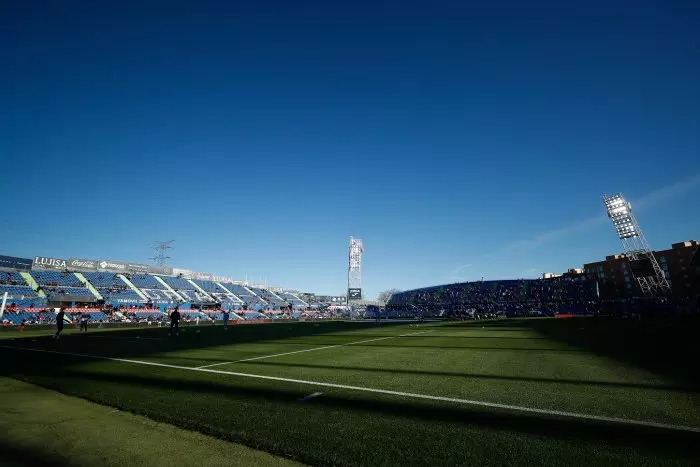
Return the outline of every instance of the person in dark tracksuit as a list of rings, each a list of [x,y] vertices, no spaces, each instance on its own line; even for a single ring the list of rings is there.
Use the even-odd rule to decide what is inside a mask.
[[[81,314],[80,319],[80,328],[81,332],[84,331],[82,330],[87,331],[88,327],[88,321],[90,317],[89,313],[85,312]]]
[[[229,314],[229,310],[224,309],[223,312],[223,319],[224,329],[227,330],[228,326]]]
[[[54,339],[59,339],[60,333],[63,331],[64,323],[65,308],[61,308],[59,312],[56,316],[56,323],[57,331],[55,335],[54,334]]]
[[[177,306],[176,306],[173,312],[171,313],[170,318],[171,319],[170,328],[168,335],[170,335],[174,327],[175,329],[176,336],[179,336],[179,329],[180,313]]]

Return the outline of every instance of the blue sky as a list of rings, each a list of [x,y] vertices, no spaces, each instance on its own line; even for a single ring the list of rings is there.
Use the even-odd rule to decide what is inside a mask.
[[[673,242],[700,237],[700,218],[695,207],[700,196],[700,3],[688,1],[522,2],[348,2],[174,2],[143,7],[139,2],[3,2],[0,27],[4,71],[0,75],[0,154],[4,181],[0,254],[100,258],[145,262],[155,241],[175,239],[171,265],[268,283],[318,293],[341,293],[346,286],[347,247],[350,234],[365,240],[364,289],[368,298],[389,287],[404,289],[461,280],[524,277],[565,270],[618,251],[620,246],[602,211],[601,194],[620,190],[629,197],[653,248],[666,248]]]

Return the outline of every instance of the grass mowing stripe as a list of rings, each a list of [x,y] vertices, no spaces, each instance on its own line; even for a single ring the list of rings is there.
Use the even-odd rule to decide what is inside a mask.
[[[15,350],[55,354],[102,360],[113,361],[160,367],[250,378],[266,380],[279,381],[308,385],[350,390],[369,393],[383,394],[416,399],[429,400],[515,411],[583,420],[589,420],[624,425],[631,425],[687,432],[700,433],[700,427],[695,427],[603,416],[563,411],[543,409],[456,398],[429,395],[398,391],[322,382],[253,374],[204,368],[189,367],[144,361],[91,355],[40,349],[32,349],[12,346],[0,345],[0,347]]]
[[[360,344],[365,343],[397,338],[427,333],[436,331],[434,330],[427,330],[418,332],[410,333],[394,336],[388,336],[341,344],[331,345],[282,353],[255,357],[233,361],[220,362],[218,363],[197,367],[197,369],[203,369],[228,364],[252,361],[289,355],[314,351],[340,347]]]

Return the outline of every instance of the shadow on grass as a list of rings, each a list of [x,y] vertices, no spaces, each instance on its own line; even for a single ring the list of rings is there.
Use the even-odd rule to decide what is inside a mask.
[[[141,328],[122,330],[96,331],[84,334],[74,333],[64,333],[59,341],[53,340],[51,335],[30,335],[0,340],[0,345],[12,346],[108,356],[118,358],[146,356],[151,354],[178,351],[203,349],[237,344],[264,343],[269,341],[275,345],[309,345],[303,341],[296,341],[292,339],[317,336],[327,336],[338,340],[329,345],[367,339],[395,336],[407,331],[398,326],[406,327],[404,323],[380,324],[345,322],[326,322],[322,323],[272,323],[268,324],[231,326],[227,331],[221,326],[184,326],[180,328],[180,336],[168,336],[168,328]],[[376,334],[353,333],[369,329],[388,332]],[[354,332],[348,336],[341,333]],[[318,346],[319,342],[315,341],[313,345]]]
[[[241,425],[239,420],[231,421],[234,429],[224,432],[194,408],[171,414],[172,404],[159,409],[139,400],[142,396],[156,404],[162,403],[173,404],[171,395],[184,406],[195,397],[209,398],[212,407],[217,407],[221,399],[251,400],[260,411],[258,416],[273,419],[281,413],[298,423],[316,427],[320,436],[333,436],[322,432],[327,428],[329,414],[335,410],[389,417],[404,424],[427,422],[447,423],[454,427],[474,427],[514,434],[528,434],[562,440],[576,440],[655,451],[672,458],[679,453],[691,458],[698,458],[699,434],[527,413],[490,410],[461,405],[404,399],[391,396],[372,396],[333,389],[307,403],[298,402],[299,397],[308,394],[296,385],[261,384],[238,378],[226,378],[225,382],[208,373],[140,367],[136,370],[108,366],[82,366],[88,362],[99,362],[77,357],[0,349],[6,356],[0,373],[91,400],[144,414],[152,418],[251,445],[251,440],[238,433],[253,433],[257,429]],[[57,342],[49,338],[1,343],[55,351],[138,359],[157,353],[158,358],[169,358],[167,352],[193,350],[232,344],[274,341],[287,338],[325,335],[369,328],[367,324],[327,323],[323,326],[285,323],[259,326],[242,326],[225,331],[220,327],[201,328],[201,336],[195,336],[188,332],[179,338],[145,342],[135,346],[125,340],[65,338]],[[646,352],[643,344],[646,331],[633,327],[602,327],[608,321],[566,320],[502,320],[488,323],[488,330],[531,329],[550,339],[573,346],[574,350],[489,347],[444,347],[438,342],[433,346],[391,345],[398,348],[506,350],[522,352],[588,351],[618,358],[644,366],[650,364],[639,357]],[[162,337],[164,329],[120,331],[118,335]],[[273,439],[263,447],[274,452],[274,445],[285,437],[273,432]],[[552,380],[532,378],[536,382],[587,384],[592,382]],[[642,336],[624,337],[625,344],[615,343],[615,336],[636,331]],[[483,326],[478,323],[446,323],[443,328]],[[463,377],[511,380],[509,376],[467,375]],[[118,392],[139,388],[133,399],[121,397]],[[382,323],[389,336],[411,331],[388,327]],[[321,368],[369,371],[365,368],[317,366]],[[637,384],[595,382],[617,386],[640,388]],[[425,372],[429,375],[461,376],[450,373]],[[379,338],[383,334],[365,334],[363,338]],[[19,465],[48,465],[29,461]],[[513,377],[512,381],[528,381],[532,379]],[[650,385],[650,389],[670,389],[667,387]],[[669,359],[668,352],[662,351],[659,355]],[[374,370],[399,373],[404,370]],[[277,364],[256,360],[255,364]],[[354,333],[353,340],[363,339]],[[173,359],[190,358],[173,355]],[[407,375],[424,372],[407,371]],[[201,362],[207,358],[192,358]],[[676,343],[673,349],[683,348]]]
[[[270,386],[250,384],[255,382],[236,380],[221,382],[209,380],[210,374],[177,375],[173,378],[136,374],[93,372],[65,367],[60,373],[60,378],[69,386],[79,387],[81,382],[100,383],[116,388],[132,386],[140,388],[144,391],[179,393],[184,397],[214,396],[214,401],[221,398],[264,401],[271,404],[276,413],[287,410],[299,417],[309,417],[308,422],[324,418],[324,409],[339,409],[423,421],[441,422],[507,432],[513,431],[564,440],[571,439],[580,439],[622,446],[650,449],[667,454],[680,453],[686,456],[697,457],[700,434],[687,432],[632,425],[623,425],[593,420],[572,419],[563,417],[484,409],[446,403],[436,403],[431,401],[397,400],[384,397],[378,398],[361,394],[352,397],[337,394],[338,391],[315,398],[312,403],[302,403],[297,400],[309,390],[275,388]],[[171,418],[154,409],[148,416],[172,423]],[[208,432],[206,420],[194,421],[194,428]],[[91,398],[89,394],[81,396]]]
[[[593,354],[612,358],[673,380],[683,385],[700,388],[700,372],[691,370],[700,358],[700,341],[697,337],[697,327],[643,322],[602,317],[594,318],[550,319],[517,319],[501,320],[488,323],[488,329],[501,331],[516,328],[527,328],[552,341],[557,341]],[[482,326],[479,322],[445,324],[446,328],[455,327],[468,328]]]
[[[0,438],[0,457],[1,455],[0,465],[11,467],[38,466],[45,467],[62,467],[72,465],[69,463],[51,456],[47,453],[39,452],[34,448],[30,449],[23,449],[16,445],[11,445]]]
[[[266,360],[256,360],[247,362],[238,362],[239,365],[254,365],[332,370],[344,370],[356,372],[367,372],[412,375],[419,376],[423,375],[427,376],[454,377],[469,379],[478,379],[500,381],[529,382],[556,384],[567,384],[604,387],[660,390],[690,392],[695,392],[691,387],[654,384],[646,384],[573,379],[514,376],[445,372],[422,370],[410,370],[386,368],[373,368],[350,366],[326,365],[291,363],[283,363]]]
[[[441,350],[478,350],[499,351],[536,352],[573,353],[582,353],[586,350],[574,348],[566,348],[526,347],[490,346],[466,345],[451,345],[433,344],[426,342],[420,345],[412,345],[405,343],[393,343],[397,341],[385,341],[385,342],[353,344],[352,347],[357,348],[402,348],[410,349]],[[292,344],[298,344],[290,342],[288,343],[280,343],[281,345]],[[313,342],[307,342],[306,345],[313,345]],[[402,337],[400,340],[409,339]]]

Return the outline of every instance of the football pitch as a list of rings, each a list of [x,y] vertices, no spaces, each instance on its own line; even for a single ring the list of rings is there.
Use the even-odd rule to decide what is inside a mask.
[[[599,318],[557,319],[546,318],[434,323],[374,323],[358,322],[282,323],[231,326],[227,331],[220,325],[182,326],[180,335],[168,337],[166,327],[80,332],[71,328],[56,342],[48,331],[0,332],[3,376],[108,407],[113,415],[101,423],[117,434],[126,430],[121,414],[135,415],[196,433],[219,444],[209,450],[218,461],[251,465],[290,460],[311,465],[583,465],[697,465],[700,460],[700,378],[696,370],[700,346],[690,330]],[[246,460],[232,448],[226,460],[226,443],[266,452],[269,457]],[[209,465],[209,456],[184,451],[181,464]],[[2,393],[3,407],[11,407],[16,391]],[[21,455],[45,459],[39,449]],[[0,449],[16,449],[0,436]],[[150,464],[164,463],[155,450]],[[49,436],[38,430],[34,436]]]

